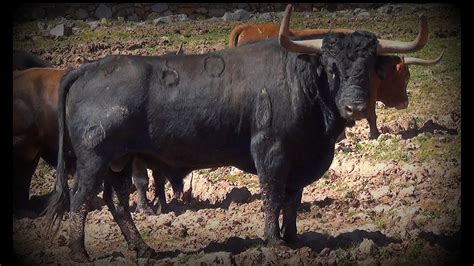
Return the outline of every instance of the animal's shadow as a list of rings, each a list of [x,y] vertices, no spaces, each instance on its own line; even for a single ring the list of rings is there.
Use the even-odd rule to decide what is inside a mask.
[[[461,233],[462,232],[458,231],[451,235],[446,235],[444,234],[438,235],[431,232],[420,232],[419,237],[425,240],[431,244],[431,245],[435,245],[436,244],[440,246],[449,251],[460,251],[461,249]]]
[[[193,211],[197,211],[203,209],[215,209],[219,208],[224,209],[228,209],[231,203],[236,203],[241,204],[246,203],[250,203],[260,198],[260,193],[252,195],[248,189],[244,187],[236,188],[234,187],[230,192],[226,194],[225,198],[222,201],[218,201],[212,204],[209,199],[201,200],[197,198],[193,198],[190,203],[178,202],[174,199],[169,202],[167,208],[169,212],[174,212],[177,216],[189,210]],[[129,207],[132,212],[136,211],[136,205]]]
[[[428,132],[433,134],[435,130],[438,131],[442,131],[446,133],[451,135],[455,135],[458,134],[457,130],[453,128],[449,128],[434,122],[430,119],[430,120],[426,121],[421,128],[411,128],[399,132],[397,133],[401,135],[402,139],[409,139],[414,137],[421,133],[426,133]]]
[[[298,249],[304,247],[308,247],[313,251],[318,253],[325,248],[333,250],[340,248],[346,248],[361,243],[365,239],[370,239],[379,247],[387,245],[391,243],[398,243],[402,241],[393,238],[387,237],[379,231],[373,232],[369,232],[362,230],[355,230],[351,232],[343,233],[335,237],[315,232],[306,232],[301,235],[298,235],[298,239],[294,244],[290,244],[285,248]],[[183,253],[186,255],[197,254],[201,252],[207,253],[220,252],[229,252],[234,255],[238,254],[252,248],[264,246],[265,242],[262,238],[243,238],[234,236],[229,238],[222,242],[211,242],[205,247],[195,251]],[[159,252],[158,251],[156,259],[172,258],[184,252],[175,249],[175,251]]]

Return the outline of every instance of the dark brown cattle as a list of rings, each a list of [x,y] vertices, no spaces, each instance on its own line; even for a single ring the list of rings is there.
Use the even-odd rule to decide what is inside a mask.
[[[42,68],[33,68],[26,70],[13,72],[13,140],[14,162],[14,197],[13,201],[14,209],[29,209],[29,189],[32,176],[41,157],[50,165],[55,166],[57,162],[58,142],[57,113],[57,104],[59,84],[63,76],[70,71],[66,69]]]
[[[406,89],[410,76],[408,65],[412,64],[425,65],[431,65],[439,62],[443,54],[441,54],[436,60],[426,60],[411,58],[406,62],[400,56],[380,56],[377,63],[380,75],[374,75],[371,79],[371,86],[367,120],[369,124],[370,130],[369,138],[374,139],[380,135],[376,123],[375,103],[378,101],[382,102],[386,107],[393,107],[397,109],[405,109],[408,105],[408,97]],[[235,47],[270,38],[277,38],[279,31],[279,24],[268,23],[266,24],[249,24],[236,26],[230,33],[229,47]],[[348,34],[355,30],[339,28],[340,29],[305,29],[301,30],[293,29],[289,29],[289,36],[306,38],[309,37],[317,37],[321,38],[330,32],[334,32]],[[420,29],[421,31],[423,22],[420,21]]]

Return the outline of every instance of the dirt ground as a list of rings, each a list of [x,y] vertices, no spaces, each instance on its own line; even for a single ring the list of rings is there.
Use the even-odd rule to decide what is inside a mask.
[[[133,218],[144,240],[160,254],[157,258],[137,260],[136,255],[128,249],[124,238],[98,193],[97,208],[89,213],[86,223],[85,245],[94,265],[120,265],[124,264],[153,265],[302,265],[351,264],[374,265],[450,265],[457,262],[460,256],[461,188],[460,26],[459,11],[440,7],[422,9],[428,15],[430,26],[430,43],[426,51],[410,55],[433,59],[444,48],[445,56],[439,65],[431,67],[413,66],[410,70],[412,74],[408,88],[411,103],[407,109],[398,111],[377,105],[378,125],[382,135],[376,140],[368,140],[369,127],[365,120],[346,130],[347,138],[336,145],[336,154],[330,169],[322,178],[305,188],[297,221],[299,243],[289,247],[267,248],[263,242],[263,215],[257,176],[248,174],[232,167],[193,171],[192,198],[191,203],[171,202],[172,212],[151,216],[133,212]],[[94,30],[78,24],[74,34],[68,38],[53,38],[38,30],[33,22],[14,25],[14,47],[24,49],[52,62],[57,67],[78,67],[83,59],[95,60],[109,54],[158,54],[178,48],[180,41],[185,41],[185,53],[200,53],[226,48],[228,33],[237,22],[202,21],[175,23],[171,26],[155,25],[151,22],[103,25]],[[27,264],[73,263],[68,257],[67,236],[68,217],[66,213],[57,237],[49,242],[42,234],[43,217],[13,217],[13,249],[20,262]],[[416,12],[411,12],[411,5],[403,8],[405,19],[370,11],[371,17],[357,17],[351,21],[350,12],[339,17],[310,15],[306,22],[295,25],[351,27],[363,28],[364,23],[379,21],[380,25],[369,28],[384,38],[404,38],[416,35]],[[52,187],[55,175],[54,170],[42,163],[33,177],[31,195],[45,195]],[[130,199],[131,210],[135,210],[137,193],[133,192]],[[191,177],[186,177],[184,189],[189,189]],[[167,183],[166,190],[169,202],[172,191]],[[153,197],[152,182],[150,178],[149,199]],[[125,33],[120,38],[114,39],[117,32]],[[192,36],[204,35],[196,42]]]

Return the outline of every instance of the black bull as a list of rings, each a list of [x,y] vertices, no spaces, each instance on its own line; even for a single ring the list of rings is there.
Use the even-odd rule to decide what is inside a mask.
[[[265,213],[265,237],[269,244],[282,244],[278,219],[281,210],[283,214],[283,240],[290,241],[296,238],[296,218],[303,188],[322,176],[333,160],[335,140],[350,121],[363,118],[356,111],[364,112],[368,99],[369,76],[373,74],[376,57],[377,39],[372,33],[356,32],[349,35],[328,34],[324,39],[321,54],[312,55],[291,53],[280,47],[277,41],[271,40],[203,55],[189,55],[166,58],[131,56],[112,56],[82,66],[65,77],[61,84],[58,109],[60,137],[57,192],[48,206],[47,225],[50,231],[66,209],[70,199],[70,249],[74,260],[83,261],[89,259],[84,246],[84,226],[88,202],[104,181],[104,200],[123,233],[130,249],[136,250],[138,256],[152,256],[155,252],[143,240],[133,222],[128,208],[130,164],[125,162],[115,167],[116,172],[110,170],[110,165],[129,156],[140,156],[150,165],[163,165],[173,170],[187,172],[195,169],[231,165],[259,176]],[[66,180],[66,169],[63,157],[64,144],[70,142],[77,159],[77,175],[70,195]]]

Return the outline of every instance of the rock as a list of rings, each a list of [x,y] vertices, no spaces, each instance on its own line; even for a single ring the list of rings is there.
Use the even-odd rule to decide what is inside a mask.
[[[51,35],[59,37],[60,36],[68,36],[72,34],[72,28],[64,24],[60,24],[58,25],[49,31]]]
[[[208,11],[206,8],[202,7],[199,8],[194,11],[199,14],[206,14]]]
[[[414,196],[414,190],[415,190],[414,186],[411,186],[407,187],[403,189],[399,192],[399,197],[405,197]]]
[[[328,256],[330,252],[330,249],[326,247],[327,248],[325,248],[322,250],[321,251],[319,254],[319,256]]]
[[[233,13],[227,12],[223,15],[222,20],[225,21],[235,21],[237,20],[237,16]]]
[[[178,14],[180,15],[174,15],[157,18],[158,19],[153,20],[154,24],[163,23],[168,23],[180,21],[185,21],[188,19],[187,15],[183,14]]]
[[[376,200],[382,197],[383,196],[387,195],[390,191],[389,187],[388,186],[384,186],[382,187],[372,191],[370,191],[370,193],[375,200]]]
[[[106,25],[107,23],[107,19],[106,18],[102,18],[100,21],[101,26],[102,25]]]
[[[146,19],[153,20],[160,17],[160,14],[156,12],[151,12],[147,17],[148,18]]]
[[[247,3],[238,3],[237,6],[238,9],[244,9],[249,7]]]
[[[117,16],[117,21],[120,22],[124,22],[125,20],[125,18],[121,16],[119,16],[118,18]]]
[[[140,18],[135,14],[131,14],[133,15],[128,16],[127,20],[130,21],[135,21],[135,22],[140,20]]]
[[[362,12],[357,15],[358,16],[370,16],[369,12],[365,11],[367,12]]]
[[[372,240],[364,238],[360,245],[359,244],[358,250],[363,254],[368,255],[372,253],[377,247],[375,243]]]
[[[391,5],[386,5],[379,7],[377,10],[378,13],[381,14],[391,14],[393,10],[393,6]]]
[[[37,26],[40,31],[48,30],[47,29],[47,24],[43,22],[37,22]]]
[[[226,10],[222,8],[210,8],[208,12],[208,16],[213,17],[222,17],[226,12]]]
[[[234,11],[234,15],[235,13],[238,17],[239,22],[240,21],[244,20],[248,20],[253,14],[250,12],[246,10],[242,9],[237,9],[239,10]]]
[[[112,10],[107,6],[103,4],[100,4],[95,11],[94,16],[99,19],[104,18],[108,18],[112,17]]]
[[[266,12],[261,14],[260,14],[258,18],[262,20],[272,20],[277,18],[277,16],[273,13],[275,12]]]
[[[91,28],[92,30],[98,27],[100,23],[99,21],[90,21],[92,22],[87,22],[87,23]]]
[[[173,15],[173,12],[169,10],[168,10],[164,12],[163,15],[164,16],[169,16]]]
[[[372,209],[377,213],[386,213],[390,208],[390,206],[385,204],[380,204],[376,206]]]
[[[81,20],[86,19],[89,15],[87,11],[84,9],[80,8],[75,11],[74,16],[76,19],[80,19]]]
[[[163,12],[167,10],[168,10],[168,4],[166,3],[159,3],[155,4],[151,6],[151,10],[154,12]]]
[[[189,19],[194,20],[204,20],[206,18],[205,15],[201,14],[191,14],[189,17]]]

